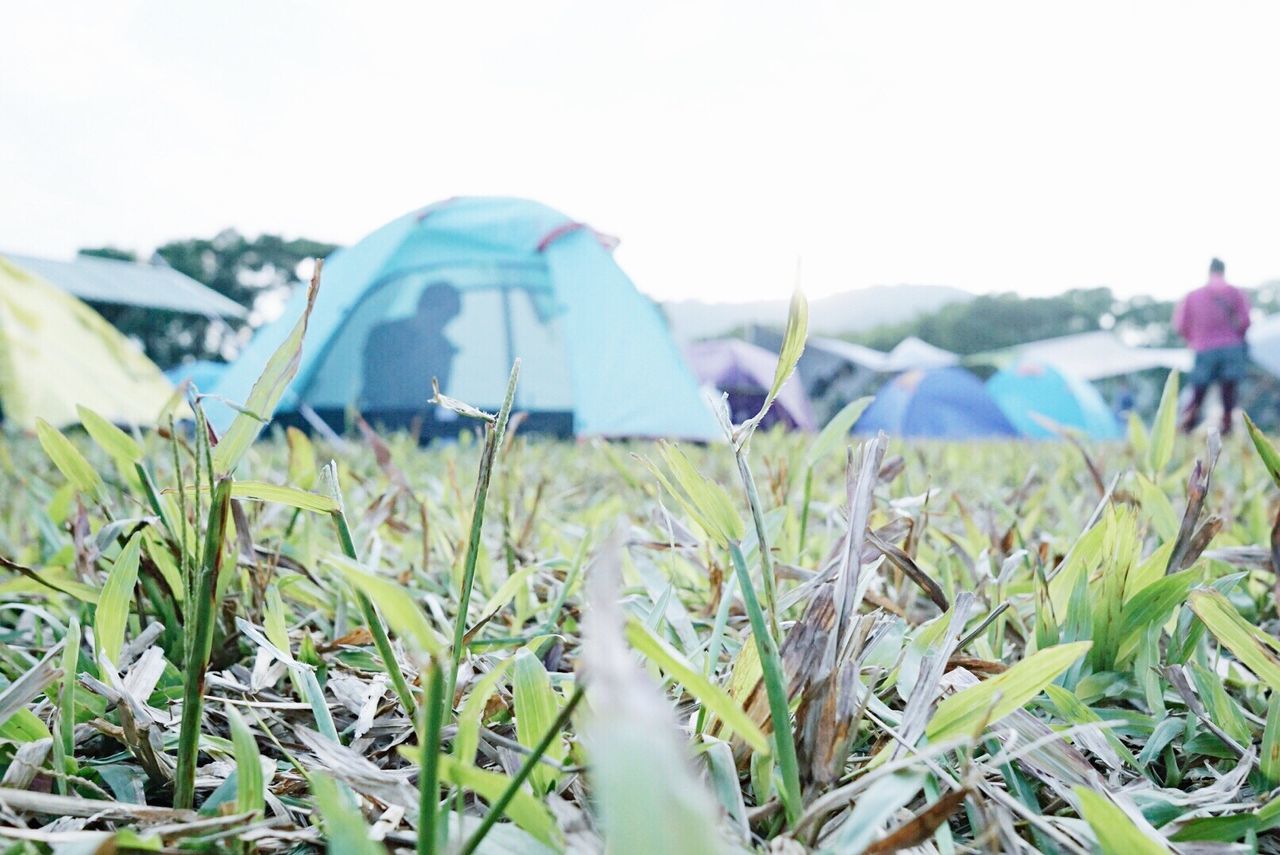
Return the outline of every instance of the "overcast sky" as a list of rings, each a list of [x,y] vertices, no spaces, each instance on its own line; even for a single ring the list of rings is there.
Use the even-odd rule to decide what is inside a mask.
[[[1061,2],[689,2],[495,2],[411,4],[234,0],[205,3],[107,2],[6,4],[0,21],[0,248],[64,257],[81,245],[113,244],[145,251],[170,238],[211,235],[225,226],[350,242],[409,209],[455,194],[507,194],[537,198],[622,239],[617,257],[643,290],[659,298],[751,299],[789,294],[799,256],[810,295],[878,284],[917,283],[1040,294],[1097,284],[1169,298],[1198,283],[1211,254],[1225,257],[1231,279],[1249,286],[1280,275],[1280,2]]]

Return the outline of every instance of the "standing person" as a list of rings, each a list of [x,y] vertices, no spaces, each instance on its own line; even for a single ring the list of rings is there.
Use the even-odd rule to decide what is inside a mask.
[[[1250,302],[1244,292],[1225,281],[1225,264],[1215,257],[1210,264],[1208,282],[1190,293],[1177,306],[1173,319],[1173,326],[1195,352],[1195,362],[1190,377],[1193,393],[1191,401],[1183,415],[1182,429],[1189,432],[1198,424],[1202,405],[1209,386],[1215,382],[1219,384],[1223,408],[1222,432],[1230,433],[1238,383],[1243,377],[1248,367],[1248,353],[1244,338],[1249,325]]]

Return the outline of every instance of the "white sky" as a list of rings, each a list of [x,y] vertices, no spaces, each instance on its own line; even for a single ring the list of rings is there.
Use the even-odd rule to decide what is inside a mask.
[[[1280,274],[1280,2],[865,2],[690,1],[368,3],[229,0],[207,3],[115,2],[9,3],[0,16],[0,248],[62,256],[83,245],[110,243],[145,251],[169,238],[210,235],[226,226],[351,242],[401,213],[453,194],[505,194],[535,197],[624,240],[617,256],[641,288],[656,297],[737,300],[787,295],[799,256],[810,296],[876,284],[915,283],[1040,294],[1095,284],[1170,297],[1199,282],[1210,255],[1223,255],[1233,281],[1250,286]]]

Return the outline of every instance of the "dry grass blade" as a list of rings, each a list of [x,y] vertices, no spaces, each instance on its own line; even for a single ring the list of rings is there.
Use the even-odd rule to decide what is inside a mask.
[[[2,725],[55,682],[63,676],[63,671],[54,664],[62,650],[62,642],[47,651],[45,656],[33,667],[24,672],[20,677],[9,684],[0,694],[0,725]]]
[[[963,801],[969,794],[968,788],[949,791],[887,835],[874,842],[864,850],[864,855],[884,855],[924,844],[958,809]]]
[[[920,568],[912,558],[900,548],[882,540],[872,532],[867,532],[867,538],[889,561],[915,583],[938,608],[945,612],[951,605],[940,585]]]
[[[52,817],[97,817],[114,820],[132,821],[147,824],[166,822],[189,822],[201,819],[196,812],[115,801],[66,796],[22,790],[0,789],[0,804],[11,810]]]

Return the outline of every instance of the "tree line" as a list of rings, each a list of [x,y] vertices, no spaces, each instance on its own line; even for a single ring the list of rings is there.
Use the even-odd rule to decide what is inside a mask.
[[[309,260],[331,254],[337,245],[306,238],[287,238],[269,233],[250,238],[229,227],[211,238],[190,238],[168,242],[156,249],[150,263],[166,264],[246,308],[246,318],[212,318],[126,305],[93,303],[93,307],[121,331],[139,342],[152,359],[164,369],[192,359],[231,359],[263,320],[264,302],[280,301],[310,273]],[[79,255],[139,262],[137,253],[115,246],[81,248]]]

